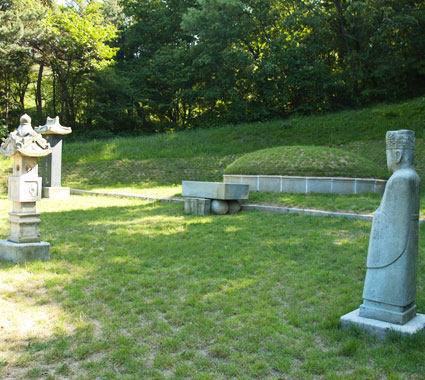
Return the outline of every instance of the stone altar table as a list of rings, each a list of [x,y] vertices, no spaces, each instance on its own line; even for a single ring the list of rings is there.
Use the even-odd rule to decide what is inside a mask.
[[[239,200],[248,199],[249,193],[249,185],[245,184],[229,184],[217,182],[189,181],[182,181],[182,196],[189,197],[185,199],[185,213],[189,214],[208,215],[211,211],[214,213],[219,215],[236,213],[240,211],[240,205]]]

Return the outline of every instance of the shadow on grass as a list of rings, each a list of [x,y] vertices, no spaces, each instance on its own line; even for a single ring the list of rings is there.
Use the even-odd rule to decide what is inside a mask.
[[[28,302],[33,307],[45,305],[59,307],[63,313],[61,323],[52,321],[50,336],[39,338],[32,334],[17,343],[9,342],[9,349],[20,355],[17,360],[10,359],[9,371],[14,375],[22,373],[29,378],[53,376],[71,378],[174,378],[260,378],[286,376],[309,378],[342,374],[347,378],[373,378],[383,373],[420,375],[424,371],[425,343],[420,340],[392,340],[383,345],[372,338],[338,329],[339,317],[360,304],[370,223],[338,219],[242,213],[236,215],[200,217],[184,215],[181,204],[103,198],[73,197],[74,209],[42,213],[42,238],[52,244],[52,261],[15,267],[5,263],[0,264],[2,274],[28,277],[22,284],[24,290],[20,296],[10,291],[9,296],[15,303]],[[419,270],[418,305],[425,304],[424,283],[424,263]]]

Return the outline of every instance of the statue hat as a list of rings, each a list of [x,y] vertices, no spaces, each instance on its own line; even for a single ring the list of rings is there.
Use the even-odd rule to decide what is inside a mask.
[[[397,131],[387,131],[386,136],[386,143],[387,149],[414,149],[415,139],[415,132],[411,130],[399,130]]]

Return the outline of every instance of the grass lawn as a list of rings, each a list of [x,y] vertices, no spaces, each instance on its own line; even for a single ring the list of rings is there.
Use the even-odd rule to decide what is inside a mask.
[[[333,211],[357,213],[365,214],[373,213],[379,206],[382,196],[374,193],[370,193],[353,195],[323,194],[308,194],[286,193],[254,192],[250,192],[249,199],[244,203],[272,205],[297,208],[297,207],[322,210]],[[421,208],[421,215],[425,216],[425,209]]]
[[[249,199],[242,202],[245,204],[250,204],[269,205],[285,207],[301,208],[354,213],[363,214],[371,214],[375,212],[381,201],[382,196],[374,193],[370,193],[351,195],[308,193],[310,194],[286,193],[256,192],[251,191],[249,194]],[[114,186],[110,187],[100,187],[96,186],[80,187],[90,190],[103,192],[154,196],[158,196],[166,198],[177,197],[181,197],[182,185],[176,185],[175,186],[130,187],[126,186],[118,187]],[[421,194],[420,213],[420,217],[425,219],[425,194]]]
[[[69,202],[46,200],[40,201],[42,239],[51,243],[52,261],[18,264],[0,263],[1,278],[0,287],[0,378],[5,379],[268,379],[422,379],[425,372],[425,334],[405,340],[393,335],[385,344],[356,331],[341,331],[338,317],[358,307],[361,301],[370,223],[343,219],[273,215],[254,212],[223,216],[186,216],[181,204],[101,197],[73,196]],[[423,225],[419,237],[418,312],[425,313],[425,234]],[[0,197],[0,233],[4,238],[8,231],[7,214],[12,205],[5,197]]]

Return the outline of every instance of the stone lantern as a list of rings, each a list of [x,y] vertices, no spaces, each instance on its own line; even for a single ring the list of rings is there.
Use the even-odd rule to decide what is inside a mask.
[[[13,157],[13,174],[8,179],[8,198],[13,204],[12,210],[9,214],[10,231],[7,240],[0,241],[0,259],[14,262],[38,259],[50,259],[50,244],[41,241],[38,229],[40,214],[36,212],[36,202],[41,199],[41,179],[38,175],[38,158],[51,154],[50,144],[31,127],[31,118],[27,115],[23,115],[20,120],[20,124],[17,130],[11,133],[1,146],[0,150],[3,155]]]
[[[62,152],[62,140],[63,136],[72,133],[72,128],[61,126],[59,122],[59,117],[57,116],[54,118],[47,117],[46,125],[34,128],[37,132],[45,136],[51,147],[52,151],[51,155],[49,155],[43,158],[41,167],[42,169],[42,181],[43,185],[42,192],[43,197],[47,198],[64,199],[69,198],[70,194],[70,188],[61,186],[61,174]]]

